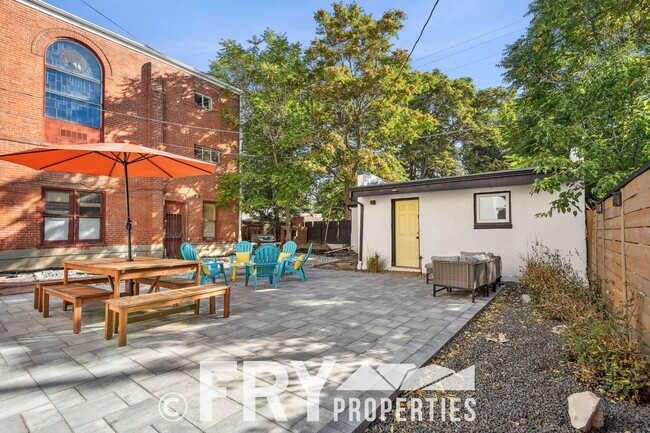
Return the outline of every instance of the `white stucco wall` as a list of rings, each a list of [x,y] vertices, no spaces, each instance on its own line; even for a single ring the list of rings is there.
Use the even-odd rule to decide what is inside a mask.
[[[363,250],[364,259],[376,251],[386,259],[388,269],[401,270],[391,266],[392,257],[391,222],[391,200],[402,198],[419,198],[420,230],[420,254],[422,258],[422,271],[432,255],[458,255],[460,251],[482,251],[491,252],[502,257],[504,279],[515,279],[522,263],[521,257],[530,249],[530,245],[538,241],[564,255],[571,254],[574,267],[584,276],[586,267],[586,229],[584,212],[577,215],[554,213],[551,218],[535,217],[537,213],[547,211],[553,196],[547,193],[531,194],[528,185],[494,188],[469,189],[419,193],[360,197],[359,201],[365,205]],[[512,229],[474,229],[474,193],[511,190]],[[353,217],[353,228],[359,223],[358,212]],[[353,230],[353,242],[358,242],[358,236]],[[370,205],[370,200],[376,200],[376,205]]]

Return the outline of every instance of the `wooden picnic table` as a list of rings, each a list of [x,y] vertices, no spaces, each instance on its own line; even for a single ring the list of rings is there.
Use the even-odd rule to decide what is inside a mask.
[[[132,280],[139,278],[151,277],[155,278],[155,284],[161,276],[171,275],[186,272],[195,272],[196,277],[196,285],[200,286],[200,262],[195,260],[166,259],[151,257],[137,257],[130,262],[123,258],[108,258],[66,261],[64,263],[64,284],[68,284],[68,274],[69,270],[75,270],[95,274],[106,275],[111,282],[113,290],[113,298],[120,298],[120,287],[121,281]]]

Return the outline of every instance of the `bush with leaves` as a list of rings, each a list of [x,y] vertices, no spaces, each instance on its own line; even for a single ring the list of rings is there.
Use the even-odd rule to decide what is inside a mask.
[[[650,390],[650,357],[642,352],[640,330],[633,327],[638,298],[634,295],[625,303],[610,311],[602,298],[600,286],[597,282],[587,283],[572,267],[570,261],[541,244],[537,243],[526,257],[522,271],[521,283],[528,291],[540,313],[546,318],[561,321],[568,325],[568,331],[563,333],[564,347],[568,359],[575,364],[578,377],[586,384],[615,397],[632,402],[641,402],[648,398]]]

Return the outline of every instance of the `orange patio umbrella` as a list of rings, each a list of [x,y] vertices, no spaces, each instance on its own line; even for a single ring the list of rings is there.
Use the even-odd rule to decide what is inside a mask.
[[[29,167],[38,170],[46,170],[99,175],[125,178],[126,212],[127,212],[126,227],[128,234],[128,253],[127,260],[132,261],[131,229],[132,223],[130,216],[129,191],[129,177],[144,177],[173,178],[214,174],[215,168],[213,164],[140,145],[136,142],[120,141],[112,143],[99,143],[64,145],[56,145],[3,155],[0,155],[0,159]]]

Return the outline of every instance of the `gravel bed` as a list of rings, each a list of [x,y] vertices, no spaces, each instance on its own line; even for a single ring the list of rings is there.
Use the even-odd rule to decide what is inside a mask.
[[[535,318],[530,305],[522,302],[520,288],[507,288],[462,332],[457,335],[431,362],[458,371],[475,364],[476,372],[475,391],[438,393],[434,391],[413,391],[400,396],[407,398],[415,397],[438,398],[446,397],[475,398],[476,420],[452,422],[447,414],[446,421],[441,421],[440,407],[434,407],[433,422],[427,403],[423,408],[423,421],[411,421],[408,409],[405,414],[406,421],[398,421],[391,415],[384,421],[377,420],[366,430],[371,433],[388,432],[560,432],[575,433],[568,416],[567,397],[573,393],[589,390],[575,379],[572,369],[563,356],[561,337],[551,332],[551,328],[559,323]],[[614,400],[596,392],[601,399],[606,424],[599,432],[635,433],[650,432],[650,406],[637,406]],[[501,332],[508,341],[502,343],[487,341],[485,336],[498,337]],[[469,412],[460,410],[460,417]]]

